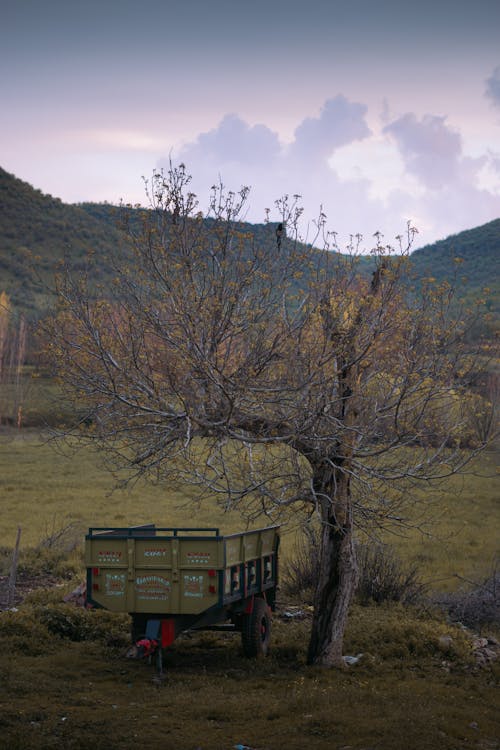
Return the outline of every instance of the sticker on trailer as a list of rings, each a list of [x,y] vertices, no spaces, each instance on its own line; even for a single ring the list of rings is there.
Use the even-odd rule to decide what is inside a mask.
[[[105,594],[108,596],[117,596],[119,597],[124,596],[126,588],[126,577],[125,573],[106,573],[105,578]]]
[[[102,550],[97,551],[97,559],[99,563],[118,563],[122,562],[122,551]]]
[[[143,555],[144,553],[144,557],[151,558],[166,557],[167,552],[167,548],[152,548],[150,549],[145,549]]]
[[[149,576],[141,576],[136,578],[135,585],[136,597],[141,600],[156,601],[164,601],[168,599],[171,588],[171,584],[169,580],[157,575],[153,575]]]
[[[203,598],[203,576],[184,575],[184,597],[191,598]]]
[[[187,559],[188,563],[193,564],[200,565],[208,564],[210,561],[210,553],[200,552],[187,552]]]

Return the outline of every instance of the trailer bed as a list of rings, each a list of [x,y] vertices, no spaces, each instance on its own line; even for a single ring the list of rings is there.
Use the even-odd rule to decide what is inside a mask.
[[[265,596],[269,591],[270,605],[274,607],[274,593],[277,582],[277,552],[279,541],[279,527],[275,526],[224,536],[216,529],[156,527],[152,525],[130,528],[91,528],[86,536],[87,600],[89,605],[132,614],[171,616],[199,616],[210,610],[225,610],[238,602],[245,601],[254,596]]]

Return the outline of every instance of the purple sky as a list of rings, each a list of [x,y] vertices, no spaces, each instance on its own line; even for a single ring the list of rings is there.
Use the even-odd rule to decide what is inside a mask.
[[[500,2],[496,0],[379,0],[333,0],[171,1],[87,0],[82,4],[67,0],[2,0],[0,30],[0,165],[45,192],[69,201],[145,202],[142,179],[170,159],[187,163],[202,209],[207,205],[209,188],[220,177],[232,190],[248,184],[252,189],[247,219],[262,222],[265,208],[283,193],[301,193],[305,212],[304,233],[322,205],[330,228],[338,232],[341,245],[351,233],[362,232],[367,238],[380,229],[388,242],[412,220],[419,230],[418,246],[500,217]]]

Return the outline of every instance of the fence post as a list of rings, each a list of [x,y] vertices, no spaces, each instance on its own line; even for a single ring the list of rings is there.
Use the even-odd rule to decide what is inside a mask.
[[[16,542],[14,549],[11,566],[8,584],[7,603],[8,609],[13,606],[15,599],[15,595],[17,572],[18,561],[21,532],[21,527],[18,527]]]

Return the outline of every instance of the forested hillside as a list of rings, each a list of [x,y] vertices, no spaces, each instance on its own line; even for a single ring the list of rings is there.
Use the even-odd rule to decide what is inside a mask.
[[[491,311],[497,314],[500,312],[500,218],[481,226],[464,232],[415,250],[412,256],[415,273],[420,277],[433,277],[440,281],[447,279],[463,283],[463,289],[468,299],[483,298]]]
[[[105,256],[114,248],[124,243],[125,236],[110,221],[103,222],[78,206],[64,204],[58,199],[44,194],[0,168],[0,291],[6,291],[16,307],[32,316],[42,312],[47,300],[47,286],[52,278],[57,261],[67,256],[77,265],[83,261],[87,252],[91,249],[102,258],[105,269]]]
[[[108,204],[85,203],[77,205],[64,204],[61,200],[45,194],[0,168],[0,291],[6,291],[15,307],[34,317],[42,313],[48,302],[47,289],[58,260],[68,257],[75,268],[82,267],[88,252],[92,251],[98,259],[97,272],[102,279],[110,271],[109,254],[125,251],[128,242],[125,234],[120,228],[121,208]],[[440,281],[446,279],[463,284],[461,294],[471,300],[478,297],[485,298],[492,313],[496,316],[500,310],[500,286],[498,270],[500,253],[500,218],[483,226],[466,231],[414,251],[412,255],[415,277],[432,277]],[[241,226],[252,233],[255,242],[264,245],[275,242],[275,225],[248,225]],[[369,272],[370,262],[362,263],[362,271]]]

